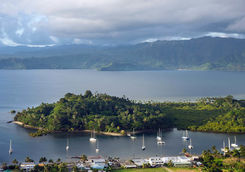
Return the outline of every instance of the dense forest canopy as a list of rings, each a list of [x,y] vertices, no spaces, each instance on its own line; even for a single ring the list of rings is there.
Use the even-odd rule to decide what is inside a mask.
[[[203,98],[195,102],[150,102],[142,103],[130,100],[124,97],[121,98],[104,94],[92,94],[92,92],[87,90],[84,95],[76,95],[68,92],[63,99],[62,97],[58,102],[49,104],[47,103],[43,103],[39,106],[30,108],[17,113],[14,120],[22,122],[25,124],[41,128],[46,131],[75,131],[89,129],[94,129],[98,131],[115,132],[125,133],[126,131],[139,130],[155,130],[162,127],[163,129],[176,127],[180,129],[188,129],[200,131],[231,132],[245,133],[245,101],[239,100],[235,100],[231,95],[224,98]]]
[[[15,47],[1,48],[0,46],[0,69],[96,69],[105,71],[130,70],[174,70],[178,69],[199,70],[218,70],[241,71],[245,71],[245,39],[203,37],[189,40],[180,40],[148,42],[133,45],[129,45],[110,47],[104,47],[84,45],[69,45],[40,48]]]

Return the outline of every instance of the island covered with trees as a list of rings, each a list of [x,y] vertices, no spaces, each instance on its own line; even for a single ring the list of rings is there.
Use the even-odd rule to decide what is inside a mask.
[[[202,98],[195,102],[142,102],[130,100],[124,97],[121,98],[104,94],[94,94],[88,90],[84,94],[77,95],[70,93],[68,93],[58,101],[54,103],[43,103],[36,107],[28,108],[16,114],[14,120],[25,126],[30,126],[38,129],[37,133],[32,133],[33,136],[40,135],[52,132],[72,132],[88,130],[94,130],[101,132],[119,133],[123,135],[133,130],[138,131],[153,131],[159,128],[166,129],[174,128],[183,129],[189,129],[195,131],[220,132],[226,132],[245,133],[245,100],[236,100],[231,96],[215,98]]]

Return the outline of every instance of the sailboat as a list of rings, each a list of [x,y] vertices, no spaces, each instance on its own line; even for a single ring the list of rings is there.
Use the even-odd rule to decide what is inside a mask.
[[[161,133],[160,128],[159,127],[159,132],[157,133],[157,137],[156,138],[158,141],[162,139],[161,136],[160,132]]]
[[[232,147],[237,148],[238,148],[238,145],[236,143],[236,136],[234,136],[234,143],[231,144]]]
[[[226,146],[225,145],[225,141],[223,139],[223,148],[221,148],[222,153],[223,152],[227,152]]]
[[[12,140],[10,140],[10,145],[9,152],[10,156],[13,152],[12,145]]]
[[[162,132],[159,132],[159,136],[161,139],[159,140],[157,140],[157,144],[161,145],[166,143],[162,140],[162,136],[160,133]]]
[[[135,133],[133,128],[133,134],[129,137],[134,140],[135,139],[136,139]]]
[[[99,144],[97,140],[96,151],[97,154],[99,151]]]
[[[145,149],[144,138],[144,134],[143,134],[142,147],[143,152]]]
[[[183,134],[182,139],[186,141],[187,140],[189,140],[188,131],[186,130],[184,135],[184,131]]]
[[[69,149],[69,141],[67,137],[67,140],[66,151],[70,150]]]
[[[192,142],[190,138],[190,144],[188,146],[189,149],[193,149]]]
[[[89,142],[96,142],[95,134],[95,130],[93,130],[93,133],[91,130],[91,136],[89,140],[91,141]]]
[[[230,138],[228,136],[228,150],[231,150]]]

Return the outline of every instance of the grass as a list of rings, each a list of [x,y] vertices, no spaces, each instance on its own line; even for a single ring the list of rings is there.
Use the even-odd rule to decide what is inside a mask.
[[[126,169],[114,170],[111,172],[195,172],[200,171],[199,169],[189,168],[184,168],[172,167],[170,168],[153,168],[137,169]]]
[[[168,171],[162,168],[146,168],[144,169],[126,169],[114,170],[111,172],[168,172]]]
[[[173,172],[194,172],[201,171],[197,168],[184,168],[172,167],[167,169],[171,170]]]

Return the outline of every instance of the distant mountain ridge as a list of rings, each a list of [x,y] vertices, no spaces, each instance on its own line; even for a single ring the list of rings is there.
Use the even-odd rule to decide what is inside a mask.
[[[245,39],[203,37],[189,40],[165,41],[159,41],[148,43],[142,43],[134,45],[130,45],[111,47],[104,47],[84,45],[68,45],[39,48],[17,47],[0,47],[0,69],[96,69],[105,71],[128,70],[174,70],[178,69],[197,70],[218,70],[241,71],[245,71]]]

